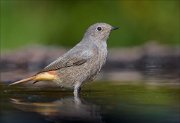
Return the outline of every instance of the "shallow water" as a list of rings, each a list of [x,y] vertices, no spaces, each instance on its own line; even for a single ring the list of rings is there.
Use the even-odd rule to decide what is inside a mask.
[[[116,82],[94,82],[84,86],[81,93],[80,97],[74,98],[72,92],[68,90],[59,90],[58,88],[38,89],[30,89],[23,87],[9,87],[1,84],[1,113],[0,117],[1,123],[54,123],[70,123],[74,122],[79,123],[141,123],[180,123],[180,90],[179,86],[157,85],[136,84],[132,85],[128,84],[121,85]]]

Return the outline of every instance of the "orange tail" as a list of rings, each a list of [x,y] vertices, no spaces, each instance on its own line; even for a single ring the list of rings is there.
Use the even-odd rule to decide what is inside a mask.
[[[9,85],[13,85],[26,82],[31,81],[35,79],[35,76],[31,76],[33,77],[26,78],[12,83]]]
[[[57,79],[58,79],[58,77],[56,71],[50,71],[48,72],[40,73],[25,79],[20,80],[15,82],[9,85],[16,85],[14,84],[24,83],[30,81],[36,81],[34,83],[38,82],[39,81],[51,81]]]

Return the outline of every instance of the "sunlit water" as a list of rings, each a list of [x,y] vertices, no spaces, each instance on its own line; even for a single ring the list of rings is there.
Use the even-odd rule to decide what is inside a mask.
[[[0,122],[3,123],[73,123],[128,123],[180,123],[180,90],[178,86],[168,86],[139,84],[131,85],[127,84],[125,85],[121,85],[116,82],[94,82],[91,84],[85,85],[82,90],[80,97],[74,98],[72,92],[73,91],[62,90],[57,89],[59,88],[39,89],[29,89],[22,87],[9,87],[1,84],[1,109]]]

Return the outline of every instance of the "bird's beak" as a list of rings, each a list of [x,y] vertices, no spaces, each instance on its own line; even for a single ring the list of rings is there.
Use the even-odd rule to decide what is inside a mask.
[[[120,28],[118,27],[112,27],[111,31],[112,30],[116,30]]]

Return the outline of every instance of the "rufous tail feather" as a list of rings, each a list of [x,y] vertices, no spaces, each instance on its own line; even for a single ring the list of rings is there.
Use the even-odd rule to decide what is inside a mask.
[[[34,80],[36,76],[31,76],[33,77],[30,77],[17,81],[10,84],[11,85],[20,84],[18,83],[23,83]]]
[[[58,79],[58,77],[56,71],[48,71],[50,72],[45,72],[37,74],[28,78],[17,81],[9,85],[16,85],[14,84],[24,83],[30,81],[36,81],[32,84],[34,84],[39,81],[52,81],[56,79]]]

